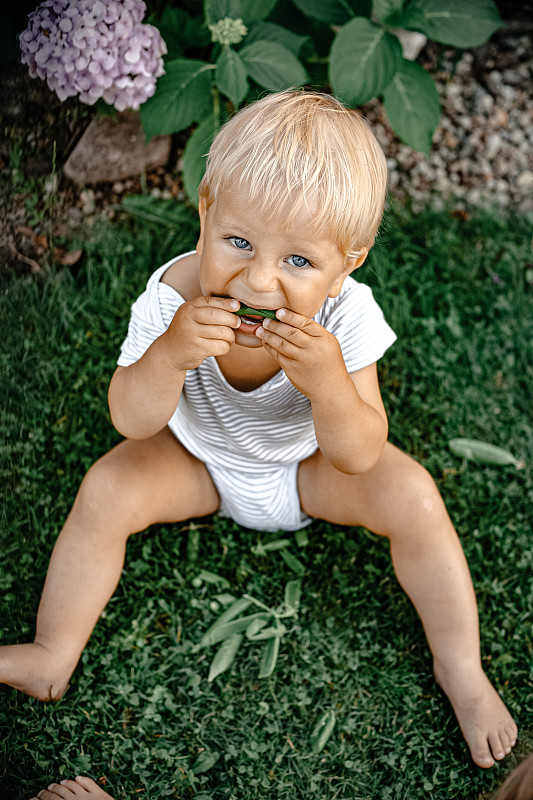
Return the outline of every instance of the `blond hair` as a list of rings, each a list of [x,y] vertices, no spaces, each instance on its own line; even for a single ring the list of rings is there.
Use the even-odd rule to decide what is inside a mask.
[[[363,249],[372,247],[383,213],[387,175],[386,160],[364,117],[327,94],[297,90],[290,90],[269,95],[242,109],[221,128],[211,146],[207,161],[206,171],[198,190],[200,198],[204,198],[208,205],[218,198],[222,190],[246,191],[251,203],[259,203],[262,213],[283,213],[290,225],[304,205],[312,213],[318,229],[327,229],[343,255],[358,257]]]
[[[533,800],[533,755],[529,755],[507,778],[499,791],[493,800]]]

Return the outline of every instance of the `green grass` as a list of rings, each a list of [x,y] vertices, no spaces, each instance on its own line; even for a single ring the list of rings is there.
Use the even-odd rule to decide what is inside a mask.
[[[487,797],[515,762],[514,756],[487,773],[472,765],[448,702],[432,680],[430,657],[418,617],[395,581],[386,542],[361,529],[342,529],[317,521],[308,530],[309,544],[289,549],[306,567],[300,614],[283,642],[277,668],[270,679],[257,679],[261,647],[245,642],[230,670],[208,685],[207,678],[212,652],[193,647],[221,611],[212,604],[221,587],[192,580],[205,569],[227,580],[234,597],[248,592],[271,606],[281,602],[285,583],[296,576],[276,551],[260,557],[250,550],[264,537],[215,516],[199,522],[199,552],[188,552],[189,524],[156,527],[130,539],[123,578],[94,633],[64,698],[51,706],[0,687],[0,797],[23,800],[52,781],[81,772],[104,779],[116,800],[135,797],[225,800],[347,798],[351,800],[477,800]],[[531,609],[533,605],[531,373],[531,232],[526,220],[485,216],[463,219],[447,212],[413,215],[401,209],[390,212],[383,234],[358,278],[370,283],[400,339],[380,363],[383,393],[389,415],[391,439],[426,465],[437,480],[467,553],[479,601],[484,666],[521,726],[518,755],[533,747],[533,681]],[[195,243],[196,223],[185,215],[180,236],[149,224],[99,229],[84,241],[85,261],[74,276],[69,270],[21,279],[4,274],[1,299],[3,444],[0,471],[5,491],[1,511],[1,644],[30,640],[48,560],[58,531],[87,467],[119,438],[109,421],[105,395],[132,302],[156,265]],[[447,440],[459,436],[482,439],[506,447],[528,463],[524,470],[463,463],[449,451]],[[309,736],[322,711],[335,709],[338,723],[323,752],[313,754]],[[214,765],[202,772],[196,758],[205,750],[217,756]]]

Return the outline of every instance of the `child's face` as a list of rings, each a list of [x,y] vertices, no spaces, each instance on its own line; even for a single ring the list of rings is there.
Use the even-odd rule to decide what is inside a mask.
[[[203,294],[234,298],[252,308],[277,310],[285,307],[311,319],[320,309],[327,297],[337,297],[346,276],[363,263],[367,251],[358,259],[344,257],[337,245],[324,231],[317,231],[311,214],[304,206],[291,225],[283,227],[286,215],[280,213],[268,218],[251,204],[246,195],[226,191],[207,208],[204,200],[200,200],[201,235],[196,249],[200,257],[200,283]],[[258,327],[242,321],[235,342],[250,347],[262,345],[254,334]]]

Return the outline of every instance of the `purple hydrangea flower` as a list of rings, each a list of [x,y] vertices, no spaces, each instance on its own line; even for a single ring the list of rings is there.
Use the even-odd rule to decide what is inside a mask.
[[[159,31],[153,26],[141,23],[147,9],[143,0],[45,0],[28,17],[28,26],[19,38],[22,62],[28,66],[30,75],[45,80],[61,101],[77,94],[82,102],[91,105],[101,98],[120,112],[128,108],[138,110],[141,104],[154,94],[157,80],[164,72],[162,56],[168,51]]]

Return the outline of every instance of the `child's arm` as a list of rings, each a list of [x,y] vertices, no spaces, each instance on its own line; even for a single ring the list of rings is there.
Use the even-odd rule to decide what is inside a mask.
[[[317,323],[284,308],[279,312],[277,321],[266,320],[263,324],[264,331],[257,334],[270,354],[277,360],[295,387],[311,400],[315,431],[319,448],[332,466],[344,473],[357,474],[369,470],[377,461],[387,440],[388,424],[379,389],[375,363],[351,374],[347,371],[337,338]]]
[[[144,439],[156,434],[167,424],[175,411],[181,395],[187,370],[197,368],[207,357],[225,354],[235,339],[235,330],[240,324],[240,318],[234,313],[239,307],[238,301],[216,297],[199,297],[180,306],[167,330],[154,341],[138,361],[127,367],[118,367],[111,380],[108,399],[113,424],[122,435],[134,439]]]

